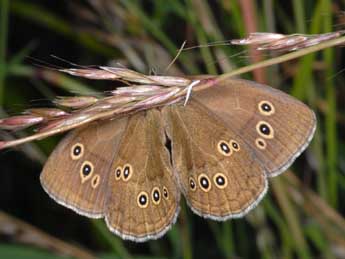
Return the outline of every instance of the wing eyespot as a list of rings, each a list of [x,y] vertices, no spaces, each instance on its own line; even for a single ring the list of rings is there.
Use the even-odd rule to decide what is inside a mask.
[[[147,207],[149,203],[148,194],[145,192],[143,191],[139,193],[137,197],[137,203],[140,208],[145,208]]]
[[[169,192],[167,188],[168,187],[163,186],[163,196],[167,201],[169,198]]]
[[[115,169],[115,180],[120,180],[122,175],[122,168],[123,167],[119,166]]]
[[[213,179],[214,183],[219,189],[223,189],[227,187],[228,183],[227,177],[224,174],[218,173],[214,175]]]
[[[205,174],[200,174],[198,177],[198,182],[201,189],[205,192],[206,192],[210,191],[211,187],[211,183],[207,175]]]
[[[235,151],[236,152],[240,151],[240,146],[238,142],[234,140],[231,140],[230,143],[231,149]]]
[[[125,164],[123,167],[122,180],[126,182],[130,179],[133,173],[133,170],[131,165],[129,164]]]
[[[275,112],[275,108],[272,103],[266,100],[264,100],[258,103],[258,108],[260,113],[265,116],[269,116],[274,114]]]
[[[263,137],[263,138],[270,139],[274,138],[274,131],[272,127],[268,122],[264,121],[259,121],[256,126],[256,129],[259,135]]]
[[[257,138],[255,141],[255,143],[257,147],[258,148],[262,150],[266,149],[267,144],[265,140],[261,138]]]
[[[94,175],[91,181],[91,187],[94,189],[96,189],[100,183],[100,178],[99,174],[95,174],[97,175]]]
[[[70,155],[72,159],[73,160],[77,160],[81,158],[83,156],[84,152],[84,145],[80,143],[77,143],[71,147]]]
[[[217,148],[219,153],[225,156],[230,156],[232,154],[232,150],[227,142],[223,140],[222,140],[218,142]]]
[[[158,187],[154,187],[152,190],[151,194],[152,200],[155,205],[159,205],[159,204],[161,200],[161,195],[160,191]]]
[[[196,189],[196,185],[195,181],[193,177],[190,177],[189,180],[189,186],[191,191],[195,191]]]
[[[93,171],[94,171],[94,167],[92,163],[89,161],[84,161],[80,169],[80,175],[82,182],[83,183],[92,177]]]

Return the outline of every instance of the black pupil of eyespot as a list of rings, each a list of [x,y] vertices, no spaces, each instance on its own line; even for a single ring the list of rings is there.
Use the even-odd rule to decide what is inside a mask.
[[[163,190],[164,197],[168,197],[168,193],[166,189]]]
[[[156,202],[159,200],[159,193],[156,189],[153,194],[153,197]]]
[[[236,143],[232,143],[233,148],[237,149],[238,148],[238,144]]]
[[[129,167],[125,167],[124,172],[124,176],[126,179],[129,175]]]
[[[141,195],[139,198],[139,201],[141,205],[145,205],[147,201],[147,199],[145,195]]]
[[[193,180],[190,180],[190,186],[193,190],[195,188],[195,184]]]
[[[261,104],[263,105],[261,106],[264,111],[269,112],[272,110],[270,105],[267,104],[267,103],[263,103],[265,104]]]
[[[229,153],[230,151],[230,150],[227,144],[223,143],[221,143],[221,148],[225,153]]]
[[[120,169],[119,168],[116,172],[116,175],[119,177],[121,173]]]
[[[258,141],[258,143],[260,146],[264,146],[264,143],[262,141]]]
[[[200,177],[200,182],[201,186],[207,189],[209,187],[209,183],[207,179],[208,178],[203,177],[201,179]]]
[[[81,153],[81,147],[80,146],[76,146],[74,149],[73,153],[76,157],[77,156]]]
[[[225,180],[222,176],[218,176],[216,179],[218,185],[224,185],[225,184]]]
[[[91,166],[89,165],[84,165],[83,170],[83,174],[87,176],[88,175],[90,174],[91,170]]]
[[[261,125],[260,126],[260,130],[263,134],[268,135],[270,134],[270,130],[268,126],[264,124],[263,124]]]

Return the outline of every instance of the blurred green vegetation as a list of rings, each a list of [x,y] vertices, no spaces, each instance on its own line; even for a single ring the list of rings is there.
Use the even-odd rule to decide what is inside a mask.
[[[104,258],[324,258],[345,258],[345,208],[342,198],[345,194],[345,90],[343,54],[340,47],[308,55],[300,59],[268,68],[257,73],[242,76],[264,81],[293,95],[306,103],[316,111],[318,119],[318,127],[312,144],[287,173],[271,180],[269,192],[262,203],[245,218],[219,223],[202,219],[195,215],[183,203],[179,220],[168,234],[159,240],[140,244],[125,242],[108,231],[102,220],[88,220],[56,204],[50,200],[39,185],[39,175],[42,164],[57,143],[58,137],[24,145],[15,150],[1,151],[0,156],[0,208],[4,216],[0,218],[0,258],[49,258],[94,256]],[[15,114],[26,108],[45,104],[55,96],[111,89],[113,85],[76,79],[34,65],[27,57],[31,56],[66,67],[70,66],[50,57],[50,53],[83,65],[96,64],[108,65],[119,63],[144,73],[163,73],[185,39],[188,46],[203,45],[211,42],[243,37],[250,31],[278,32],[287,34],[298,33],[324,33],[344,28],[344,1],[316,0],[271,1],[227,0],[210,1],[202,0],[168,0],[162,1],[114,0],[54,1],[0,0],[0,117]],[[200,48],[184,52],[169,71],[169,75],[188,74],[222,74],[233,69],[270,56],[266,54],[232,56],[245,48],[226,45],[212,48]],[[21,136],[26,133],[7,134],[1,131],[0,137],[6,139]]]

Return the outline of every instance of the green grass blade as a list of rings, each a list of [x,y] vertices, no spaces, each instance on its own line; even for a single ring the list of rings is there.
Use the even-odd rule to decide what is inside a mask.
[[[333,66],[335,61],[334,58],[334,51],[331,49],[326,49],[323,54],[326,67],[325,72],[325,78],[326,98],[328,109],[326,115],[326,122],[325,126],[326,132],[326,145],[327,155],[326,160],[328,180],[329,197],[329,201],[332,206],[336,208],[338,204],[338,182],[337,159],[337,141],[338,143],[336,124],[336,96],[335,87],[333,83],[333,78],[334,73]],[[332,31],[332,16],[325,16],[324,21],[324,31]],[[325,2],[323,11],[331,13],[332,2],[328,0],[324,0]]]
[[[102,238],[102,241],[106,242],[106,243],[111,249],[114,252],[122,258],[126,258],[131,259],[132,257],[125,247],[122,240],[118,237],[117,237],[109,231],[109,230],[102,221],[98,220],[90,220],[94,228],[99,234],[98,236]]]

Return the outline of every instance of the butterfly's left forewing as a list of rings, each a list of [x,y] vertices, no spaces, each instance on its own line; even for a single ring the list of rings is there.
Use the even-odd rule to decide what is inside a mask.
[[[86,127],[73,131],[66,136],[53,151],[45,165],[40,178],[42,186],[47,193],[55,200],[59,203],[83,215],[94,218],[99,218],[103,216],[105,199],[107,191],[109,170],[114,156],[117,152],[119,142],[127,124],[127,118],[121,118],[113,121],[103,121],[91,123]]]

